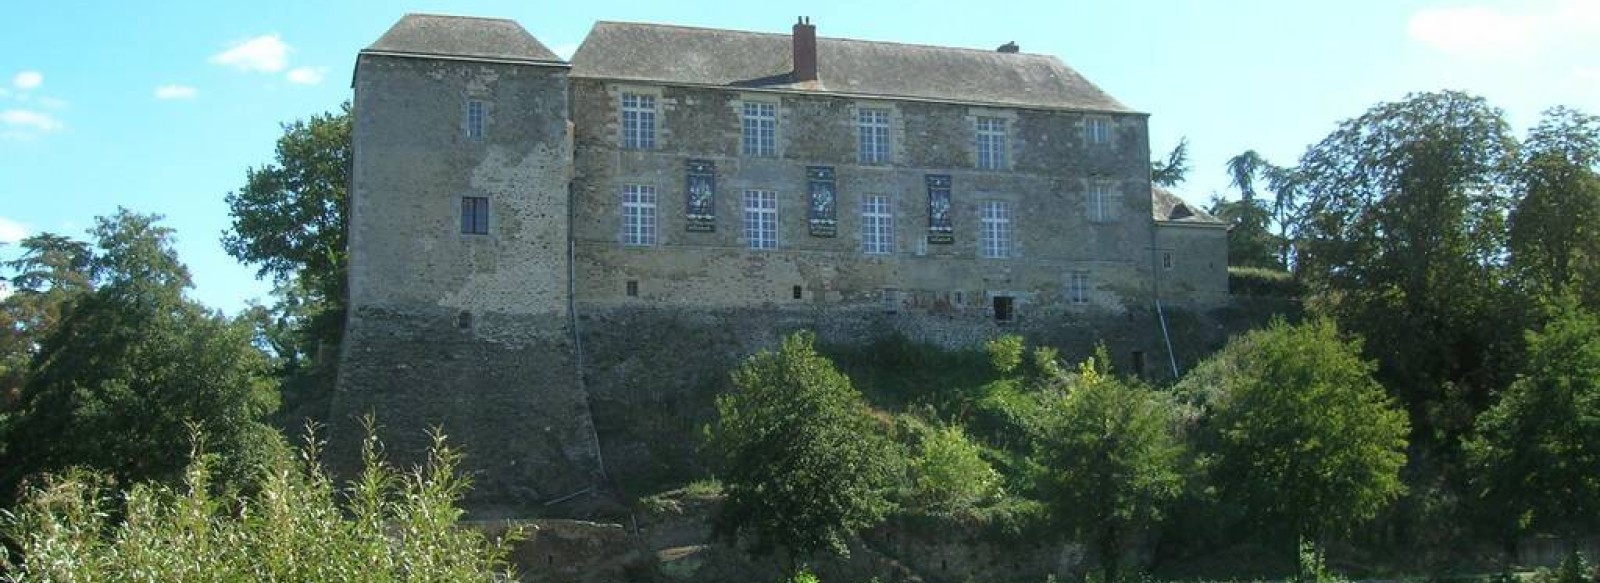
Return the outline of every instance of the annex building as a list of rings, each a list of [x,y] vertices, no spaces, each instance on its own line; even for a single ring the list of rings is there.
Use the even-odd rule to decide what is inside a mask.
[[[1116,100],[1053,56],[1024,53],[1012,42],[990,51],[821,37],[804,18],[787,35],[614,21],[597,23],[569,63],[510,20],[409,14],[359,55],[354,79],[354,161],[350,206],[350,314],[332,420],[334,448],[355,443],[351,415],[374,411],[394,452],[418,450],[424,427],[439,424],[466,449],[485,499],[506,504],[560,499],[595,487],[602,475],[641,480],[691,471],[690,437],[733,363],[796,328],[814,329],[825,342],[863,342],[890,334],[959,347],[1013,330],[1080,354],[1099,339],[1114,345],[1120,366],[1158,375],[1170,357],[1161,340],[1161,307],[1215,305],[1227,294],[1225,225],[1150,182],[1148,116]]]

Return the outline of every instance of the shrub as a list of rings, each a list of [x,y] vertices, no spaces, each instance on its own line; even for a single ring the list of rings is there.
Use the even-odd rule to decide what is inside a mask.
[[[969,440],[960,426],[923,427],[909,465],[912,485],[911,502],[922,510],[933,512],[949,512],[969,509],[994,500],[1002,494],[1000,475],[981,456],[981,447]]]
[[[1294,298],[1301,297],[1305,291],[1303,285],[1295,279],[1293,275],[1285,271],[1253,267],[1228,267],[1230,293],[1236,295]]]
[[[21,565],[0,558],[10,581],[298,581],[302,582],[497,581],[508,568],[505,559],[516,532],[492,542],[481,532],[456,526],[462,513],[455,505],[470,483],[457,472],[460,455],[447,448],[437,432],[425,466],[399,472],[384,463],[377,442],[369,437],[364,447],[365,471],[351,484],[343,501],[317,463],[317,450],[311,438],[297,461],[281,454],[266,469],[260,492],[248,497],[211,495],[214,456],[193,456],[180,489],[145,482],[118,493],[104,474],[76,471],[48,478],[30,487],[15,513],[0,517],[0,527],[23,556]]]

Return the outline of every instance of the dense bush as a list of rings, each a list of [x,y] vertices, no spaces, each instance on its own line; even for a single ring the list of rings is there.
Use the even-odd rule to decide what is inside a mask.
[[[1289,272],[1273,269],[1254,267],[1228,267],[1229,292],[1234,295],[1298,298],[1304,294],[1304,287]]]
[[[6,538],[21,552],[23,563],[4,565],[9,581],[166,581],[443,582],[503,580],[510,538],[490,542],[482,533],[456,525],[462,514],[455,504],[470,483],[456,471],[460,458],[437,433],[426,466],[401,473],[385,464],[373,439],[364,447],[365,469],[343,496],[317,465],[315,448],[308,446],[299,459],[279,455],[266,470],[260,491],[247,497],[212,495],[214,456],[196,456],[187,469],[181,489],[145,482],[120,493],[104,475],[78,471],[44,479],[30,488],[19,508],[0,519]]]
[[[996,499],[1003,494],[1000,475],[982,456],[982,448],[970,440],[959,425],[934,427],[907,415],[901,419],[912,439],[912,454],[908,460],[910,491],[906,501],[921,510],[929,512],[952,512],[968,510]]]

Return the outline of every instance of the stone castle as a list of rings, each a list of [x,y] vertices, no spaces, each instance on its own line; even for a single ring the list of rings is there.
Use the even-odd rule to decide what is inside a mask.
[[[375,412],[392,453],[403,459],[425,446],[424,427],[442,425],[478,472],[478,505],[554,504],[611,483],[647,483],[694,474],[692,431],[707,419],[710,398],[739,359],[795,329],[814,329],[825,342],[858,343],[893,334],[949,346],[967,346],[1013,330],[1080,354],[1096,340],[1108,342],[1123,370],[1163,376],[1174,359],[1163,310],[1216,306],[1227,294],[1225,225],[1151,183],[1147,115],[1128,108],[1052,56],[1023,53],[1015,44],[979,50],[819,37],[805,18],[784,34],[600,21],[568,63],[510,20],[407,14],[358,57],[354,81],[354,161],[350,206],[350,313],[332,414],[333,461],[350,460],[359,429],[350,417]]]

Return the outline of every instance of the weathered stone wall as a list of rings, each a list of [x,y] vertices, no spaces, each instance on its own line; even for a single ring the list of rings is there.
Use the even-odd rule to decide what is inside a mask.
[[[1215,225],[1187,225],[1180,223],[1165,223],[1156,225],[1156,271],[1163,299],[1178,304],[1217,305],[1228,300],[1229,288],[1227,270],[1228,246],[1226,229]],[[1170,255],[1170,268],[1168,260],[1164,255]]]
[[[593,486],[599,460],[568,325],[567,186],[571,160],[565,68],[368,55],[359,57],[355,87],[353,185],[350,204],[350,276],[351,302],[337,388],[330,413],[330,465],[347,472],[355,469],[361,429],[355,417],[372,412],[384,430],[379,433],[397,463],[415,463],[426,450],[426,429],[439,425],[466,456],[466,468],[477,473],[472,505],[477,508],[521,507]],[[490,204],[488,234],[462,234],[461,198],[486,197]],[[468,100],[482,100],[486,111],[483,138],[469,138],[466,129]]]
[[[576,147],[573,220],[577,299],[612,304],[724,307],[801,304],[883,304],[885,289],[905,297],[931,295],[959,310],[988,311],[992,295],[1016,296],[1020,314],[1035,306],[1054,305],[1085,312],[1143,304],[1149,293],[1151,229],[1145,117],[1137,115],[1112,115],[1116,131],[1110,144],[1084,144],[1083,113],[980,108],[942,103],[856,100],[831,96],[631,85],[592,79],[573,79],[572,97]],[[625,183],[656,187],[659,241],[650,247],[622,246],[620,192]],[[618,100],[624,91],[658,95],[657,149],[620,149]],[[822,238],[809,234],[805,169],[811,165],[833,166],[838,176],[837,236]],[[778,157],[762,158],[740,155],[740,106],[746,98],[778,103]],[[717,179],[715,232],[688,232],[685,162],[691,158],[715,162]],[[778,192],[778,250],[751,251],[744,238],[742,192],[749,188]],[[890,109],[891,164],[857,164],[855,110],[863,105]],[[890,196],[894,210],[894,252],[885,256],[862,253],[861,199],[866,194]],[[976,170],[973,128],[978,115],[1010,118],[1009,169]],[[1011,258],[986,260],[980,254],[981,203],[993,200],[1010,202],[1014,214]],[[952,175],[954,244],[929,244],[926,175]],[[1088,191],[1099,180],[1113,185],[1112,219],[1097,223],[1088,219]],[[1090,272],[1090,305],[1071,305],[1065,295],[1069,272]],[[629,281],[636,282],[637,298],[626,295]]]

